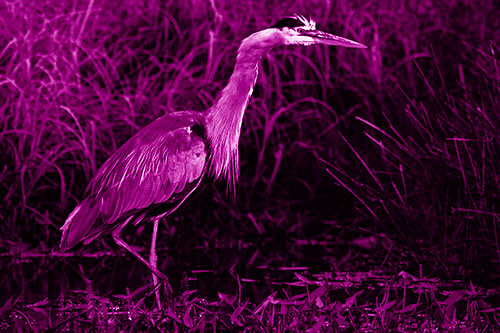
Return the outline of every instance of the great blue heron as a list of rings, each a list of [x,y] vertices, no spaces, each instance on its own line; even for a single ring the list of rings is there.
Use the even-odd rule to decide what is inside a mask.
[[[159,219],[174,212],[199,185],[205,175],[213,176],[215,180],[224,179],[233,188],[239,176],[238,144],[244,113],[256,82],[260,60],[265,53],[276,46],[295,44],[302,45],[321,44],[357,48],[366,48],[366,46],[348,39],[317,30],[314,22],[296,14],[281,20],[272,27],[253,33],[242,41],[239,47],[234,70],[227,84],[213,106],[204,112],[181,111],[162,116],[143,128],[109,157],[89,183],[84,200],[76,206],[62,227],[61,250],[68,250],[81,241],[87,244],[105,232],[111,232],[115,242],[136,257],[152,271],[153,281],[157,285],[157,277],[167,279],[157,268],[156,239]],[[131,222],[136,224],[142,221],[154,221],[153,234],[150,251],[149,262],[122,240],[120,234],[124,227]],[[160,306],[158,292],[156,305]]]

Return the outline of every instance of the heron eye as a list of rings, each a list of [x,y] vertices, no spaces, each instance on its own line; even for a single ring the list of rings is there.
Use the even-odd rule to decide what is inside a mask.
[[[296,31],[300,34],[304,33],[305,30],[302,28],[297,28],[297,30]]]

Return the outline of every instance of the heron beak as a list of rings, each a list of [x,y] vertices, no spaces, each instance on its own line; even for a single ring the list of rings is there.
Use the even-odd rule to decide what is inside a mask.
[[[301,34],[312,38],[316,43],[328,45],[345,47],[352,48],[367,48],[367,46],[352,40],[342,37],[325,32],[318,30],[305,31]]]

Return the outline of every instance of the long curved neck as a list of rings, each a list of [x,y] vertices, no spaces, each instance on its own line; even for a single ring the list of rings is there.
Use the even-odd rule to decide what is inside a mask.
[[[226,87],[222,91],[216,102],[208,111],[206,118],[206,132],[210,145],[210,151],[211,155],[210,164],[210,173],[217,179],[226,178],[228,182],[228,190],[231,186],[233,190],[239,175],[238,143],[244,114],[254,87],[258,74],[258,65],[263,53],[263,49],[255,45],[255,34],[243,40],[239,48],[237,57],[235,67]]]

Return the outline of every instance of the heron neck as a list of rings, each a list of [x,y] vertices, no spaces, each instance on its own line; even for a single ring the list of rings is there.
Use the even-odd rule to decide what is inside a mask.
[[[262,53],[255,49],[249,50],[249,46],[245,39],[239,48],[237,57],[235,67],[226,87],[222,91],[216,102],[207,114],[206,132],[210,145],[211,154],[210,167],[210,173],[217,179],[222,178],[226,178],[228,182],[228,190],[232,185],[233,191],[239,175],[238,144],[244,114],[254,87],[258,74],[258,66]]]

